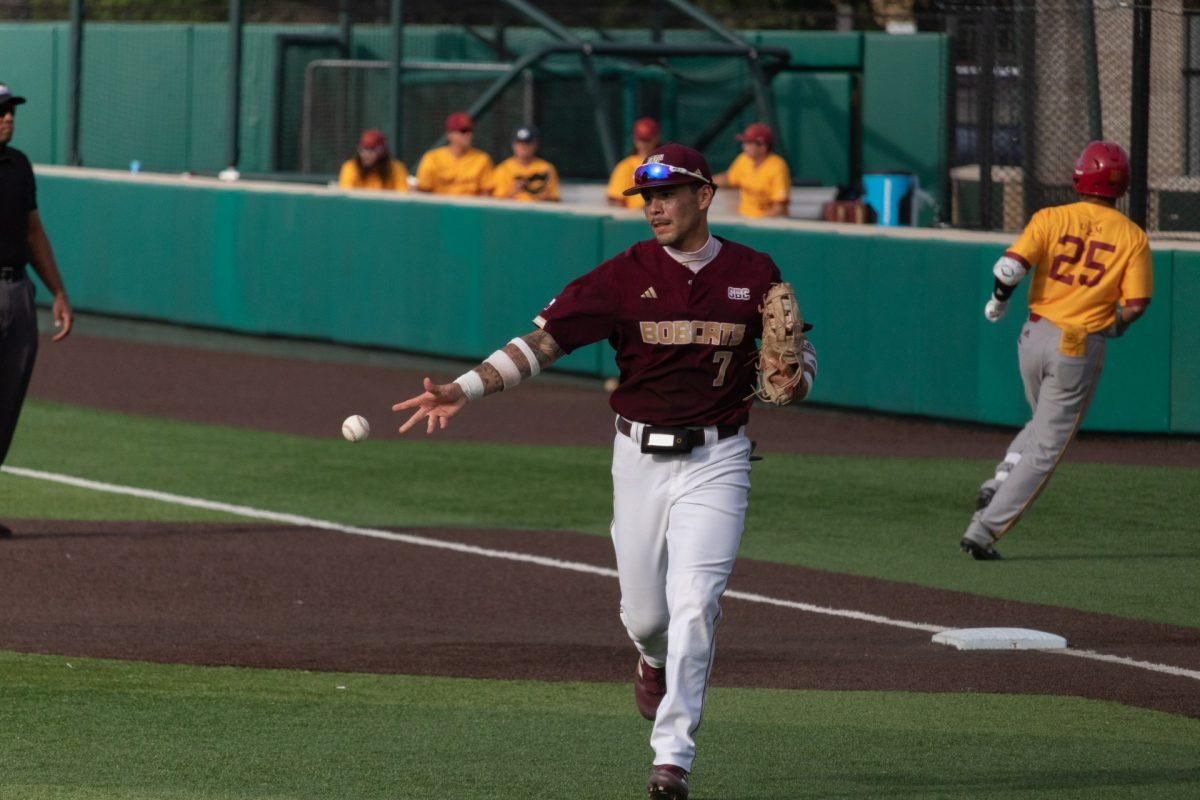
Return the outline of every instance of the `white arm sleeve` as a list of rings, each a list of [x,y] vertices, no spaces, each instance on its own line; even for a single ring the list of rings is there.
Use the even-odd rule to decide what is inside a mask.
[[[1019,261],[1006,255],[1000,258],[994,266],[993,271],[994,277],[1003,284],[1012,287],[1016,287],[1027,273],[1026,267]]]

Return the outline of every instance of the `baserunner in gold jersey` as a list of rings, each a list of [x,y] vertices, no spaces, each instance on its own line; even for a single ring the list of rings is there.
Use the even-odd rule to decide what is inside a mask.
[[[976,511],[961,540],[961,549],[980,561],[1001,559],[992,543],[1009,532],[1045,486],[1079,426],[1098,383],[1108,339],[1118,337],[1145,312],[1152,295],[1152,256],[1145,231],[1116,209],[1116,200],[1126,192],[1131,177],[1127,151],[1113,142],[1095,141],[1087,145],[1074,165],[1074,186],[1079,201],[1037,211],[1017,241],[994,265],[995,287],[983,313],[993,323],[1003,317],[1013,290],[1027,274],[1031,276],[1028,317],[1018,340],[1019,366],[1032,417],[1010,444],[1004,459],[979,489]]]

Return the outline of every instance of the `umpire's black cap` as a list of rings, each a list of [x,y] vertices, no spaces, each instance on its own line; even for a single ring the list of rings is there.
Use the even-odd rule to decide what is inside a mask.
[[[9,105],[18,105],[26,103],[26,98],[14,95],[6,84],[0,83],[0,106]]]

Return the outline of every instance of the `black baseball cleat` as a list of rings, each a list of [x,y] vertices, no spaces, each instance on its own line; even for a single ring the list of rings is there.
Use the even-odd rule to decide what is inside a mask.
[[[992,500],[996,492],[995,487],[985,486],[978,491],[975,506],[976,511],[981,510],[988,506]]]
[[[963,552],[968,553],[976,560],[983,561],[1002,560],[1001,554],[990,545],[985,546],[967,538],[963,538],[960,542],[960,548]]]
[[[13,537],[13,533],[11,529],[0,523],[0,539],[10,539]]]

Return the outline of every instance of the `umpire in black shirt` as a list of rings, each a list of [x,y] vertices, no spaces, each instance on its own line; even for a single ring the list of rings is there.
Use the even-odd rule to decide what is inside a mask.
[[[43,283],[54,294],[53,309],[54,324],[58,331],[52,341],[60,341],[70,333],[73,315],[53,254],[51,246],[37,211],[35,178],[29,161],[23,153],[9,146],[13,136],[16,107],[26,102],[25,98],[14,95],[6,85],[0,83],[0,465],[7,455],[32,373],[38,346],[37,322],[34,303],[34,286],[24,270],[31,263]],[[12,531],[0,523],[0,538],[11,537]]]

